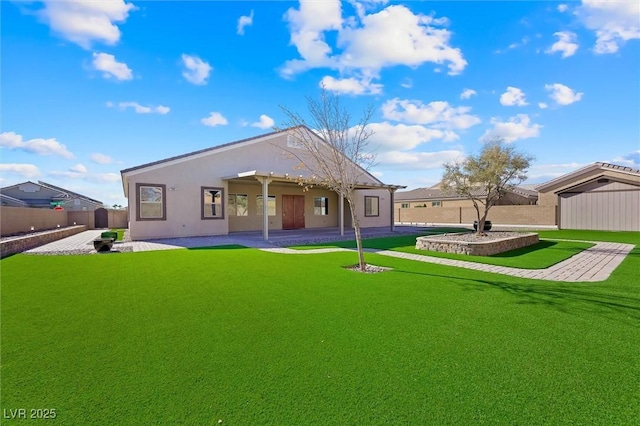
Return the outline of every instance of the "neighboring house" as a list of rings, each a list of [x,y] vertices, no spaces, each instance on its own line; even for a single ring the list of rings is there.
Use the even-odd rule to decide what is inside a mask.
[[[565,229],[611,230],[620,231],[640,231],[640,170],[608,163],[597,162],[537,186],[539,193],[539,204],[547,206],[558,206],[558,228]]]
[[[29,181],[1,188],[0,189],[0,201],[2,206],[20,207],[43,208],[52,209],[55,203],[59,204],[63,209],[71,211],[92,211],[103,206],[102,202],[60,187],[42,181],[34,182]]]
[[[121,171],[124,194],[129,200],[130,223],[129,230],[132,239],[218,235],[242,231],[262,231],[264,239],[268,239],[268,230],[335,227],[351,226],[351,216],[348,203],[336,193],[317,185],[307,190],[297,182],[299,178],[309,177],[309,173],[289,153],[302,147],[284,130],[205,149],[130,168]],[[386,185],[353,163],[362,173],[362,179],[357,188],[357,213],[362,227],[393,226],[393,193],[404,186]],[[318,144],[326,143],[318,137]]]
[[[428,208],[453,207],[473,207],[472,201],[462,196],[456,194],[446,193],[439,188],[439,184],[428,188],[420,188],[409,191],[397,192],[395,196],[395,208],[413,208],[417,207]],[[537,191],[516,187],[499,200],[495,205],[535,205],[538,199],[538,195]],[[479,197],[487,193],[478,192]]]

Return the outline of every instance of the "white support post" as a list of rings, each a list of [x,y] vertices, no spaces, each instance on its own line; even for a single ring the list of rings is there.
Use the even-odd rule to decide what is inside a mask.
[[[263,240],[267,242],[269,237],[268,232],[269,228],[268,205],[268,186],[271,180],[266,177],[262,177],[262,216]]]
[[[339,223],[340,235],[344,237],[344,197],[341,193],[337,194],[339,195],[338,200],[339,198],[338,207]]]
[[[391,188],[389,189],[390,195],[390,230],[393,232],[395,229],[395,214],[394,197],[396,189],[395,188]]]

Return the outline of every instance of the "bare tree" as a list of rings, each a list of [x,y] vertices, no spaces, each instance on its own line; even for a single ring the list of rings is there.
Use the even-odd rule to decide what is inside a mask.
[[[526,179],[526,173],[534,157],[522,153],[518,153],[512,145],[507,145],[502,138],[495,138],[485,142],[483,149],[477,157],[472,155],[460,162],[453,162],[444,165],[445,170],[441,184],[441,188],[446,192],[455,193],[471,200],[477,213],[477,235],[483,235],[484,226],[489,210],[509,191]]]
[[[366,178],[367,172],[375,163],[375,155],[367,150],[368,140],[373,132],[366,128],[372,115],[372,108],[368,107],[363,113],[362,117],[353,125],[350,112],[340,103],[340,97],[330,93],[323,87],[319,99],[307,97],[309,120],[285,107],[280,106],[287,118],[284,124],[287,132],[299,149],[287,149],[287,153],[299,161],[299,168],[307,170],[309,175],[298,179],[298,183],[306,190],[314,186],[320,186],[330,189],[346,199],[349,205],[356,239],[360,270],[366,270],[355,190]]]

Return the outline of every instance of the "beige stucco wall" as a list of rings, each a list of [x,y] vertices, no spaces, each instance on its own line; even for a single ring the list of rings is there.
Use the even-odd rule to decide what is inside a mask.
[[[144,168],[126,173],[129,198],[129,224],[131,239],[140,239],[213,235],[223,235],[234,231],[262,229],[262,217],[255,214],[256,204],[255,196],[262,193],[262,184],[253,178],[246,178],[242,181],[231,181],[222,179],[242,172],[255,170],[259,172],[308,176],[310,172],[299,168],[300,162],[286,153],[286,133],[267,139],[258,139],[250,142]],[[329,191],[313,187],[305,196],[305,227],[324,227],[337,226],[337,196]],[[148,221],[137,221],[136,183],[166,184],[166,220]],[[224,188],[224,217],[220,219],[201,219],[201,186]],[[289,183],[272,182],[269,186],[269,195],[276,195],[276,216],[270,218],[269,229],[282,229],[282,194],[302,194],[302,188],[293,182]],[[240,193],[249,195],[249,217],[227,217],[227,198],[230,193]],[[365,219],[363,214],[362,226],[375,226],[379,223],[390,224],[389,191],[375,191],[383,193],[386,201],[380,200],[380,217]],[[330,198],[330,216],[313,217],[313,204],[315,196],[326,196]],[[359,181],[374,183],[373,179],[365,175]],[[364,192],[358,191],[362,201],[361,208],[364,213]]]
[[[545,206],[533,205],[531,206],[495,206],[490,209],[487,219],[496,224],[511,225],[557,225],[555,206]],[[405,208],[396,210],[396,220],[400,222],[413,223],[459,223],[467,225],[471,225],[477,218],[477,214],[474,208],[464,207],[459,207],[449,208],[445,207],[440,209],[420,208]]]
[[[0,233],[2,236],[9,235],[21,232],[29,232],[33,226],[34,231],[52,229],[58,227],[66,227],[68,224],[67,211],[58,211],[51,209],[45,209],[22,207],[14,207],[2,206],[0,209],[0,216],[1,222]]]

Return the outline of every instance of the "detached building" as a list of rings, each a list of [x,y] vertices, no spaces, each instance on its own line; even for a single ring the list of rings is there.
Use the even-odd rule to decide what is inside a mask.
[[[621,231],[640,231],[640,170],[608,163],[597,162],[537,186],[539,193],[539,204],[547,206],[558,206],[558,228],[563,229],[606,230]]]
[[[34,182],[28,181],[22,183],[0,188],[0,201],[2,206],[17,207],[45,208],[50,209],[59,204],[64,210],[73,211],[93,211],[104,206],[102,202],[66,189],[42,181]]]

